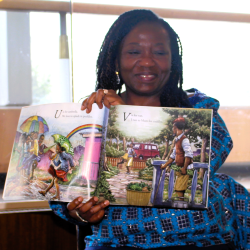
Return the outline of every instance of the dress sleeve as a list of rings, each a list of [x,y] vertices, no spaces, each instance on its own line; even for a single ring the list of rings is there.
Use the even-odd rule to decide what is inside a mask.
[[[65,159],[69,161],[71,167],[74,167],[73,157],[68,153],[63,152],[63,156]]]
[[[210,170],[211,168],[211,177],[212,179],[215,173],[222,165],[225,161],[229,154],[233,146],[233,143],[231,137],[227,128],[223,120],[219,114],[218,115],[219,103],[217,100],[210,97],[204,96],[206,97],[201,98],[198,102],[194,104],[194,108],[200,108],[213,109],[212,130],[211,153]]]

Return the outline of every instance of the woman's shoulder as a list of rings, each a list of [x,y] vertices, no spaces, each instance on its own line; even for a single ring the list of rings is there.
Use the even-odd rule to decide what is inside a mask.
[[[189,99],[189,101],[194,108],[205,108],[209,109],[218,110],[218,109],[220,105],[218,100],[214,98],[210,97],[198,90],[194,88],[186,90],[186,93]]]

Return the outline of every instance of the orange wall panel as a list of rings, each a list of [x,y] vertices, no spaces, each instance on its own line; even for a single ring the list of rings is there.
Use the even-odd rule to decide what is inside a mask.
[[[225,122],[232,138],[233,140],[234,145],[232,150],[226,162],[250,162],[250,131],[249,133],[250,127],[250,107],[223,107],[219,109],[219,113]]]
[[[14,140],[17,128],[18,121],[20,113],[21,108],[0,108],[0,173],[7,172],[9,162],[12,150]]]

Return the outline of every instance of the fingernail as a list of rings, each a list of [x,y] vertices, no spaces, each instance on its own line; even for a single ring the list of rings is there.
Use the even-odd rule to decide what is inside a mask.
[[[105,200],[104,203],[105,206],[109,205],[109,201],[107,200]]]
[[[98,201],[98,197],[94,196],[93,199],[96,203]]]

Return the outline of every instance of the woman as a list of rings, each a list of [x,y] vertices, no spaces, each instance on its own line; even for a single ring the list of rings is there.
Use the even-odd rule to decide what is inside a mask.
[[[133,166],[133,157],[135,156],[135,152],[133,148],[133,143],[131,143],[128,147],[127,152],[128,156],[126,164],[127,172],[127,174],[130,174],[131,172],[130,168]]]
[[[215,171],[221,166],[232,148],[232,142],[225,125],[217,113],[219,105],[217,101],[202,94],[196,90],[192,90],[193,94],[189,99],[187,95],[182,89],[182,51],[179,37],[167,23],[148,10],[134,10],[121,15],[111,27],[104,40],[97,63],[97,91],[93,93],[83,102],[82,107],[87,113],[91,112],[92,105],[95,101],[99,107],[123,104],[130,105],[179,107],[210,108],[214,109],[213,128],[213,136],[211,162],[211,182],[209,192],[209,207],[207,211],[165,209],[117,206],[108,206],[110,201],[104,201],[98,204],[98,197],[93,197],[86,204],[81,203],[84,198],[78,197],[67,205],[52,202],[51,206],[55,213],[71,222],[85,225],[90,222],[94,234],[85,238],[87,249],[142,248],[171,249],[170,246],[177,246],[173,249],[193,249],[197,248],[212,249],[235,249],[234,244],[246,249],[250,240],[250,233],[245,224],[240,224],[236,213],[241,209],[241,221],[246,219],[247,204],[242,205],[244,200],[248,194],[246,190],[226,175],[215,175]],[[121,85],[125,83],[126,91],[121,93]],[[241,204],[241,208],[236,207],[235,204]]]

